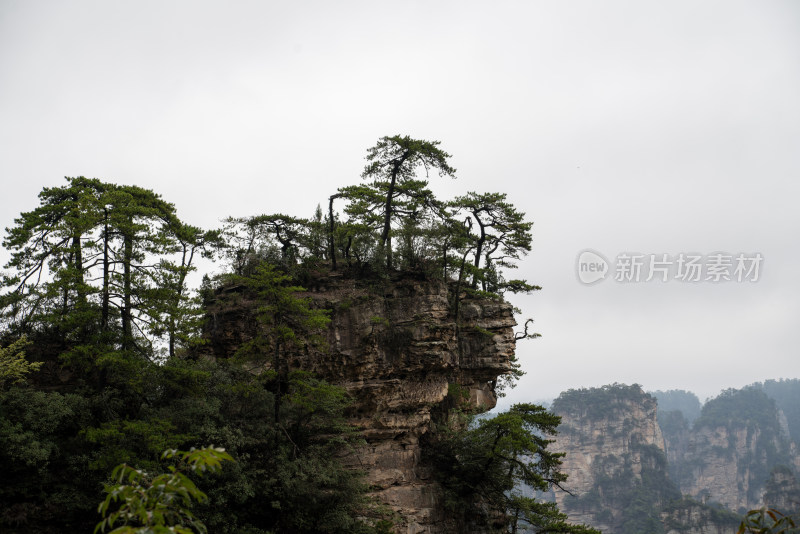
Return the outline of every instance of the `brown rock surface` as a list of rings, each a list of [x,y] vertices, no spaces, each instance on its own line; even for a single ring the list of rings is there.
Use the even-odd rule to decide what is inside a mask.
[[[367,471],[367,480],[375,489],[375,495],[399,515],[399,532],[411,534],[446,532],[445,519],[440,506],[437,487],[421,464],[420,438],[437,418],[446,417],[445,399],[452,383],[468,390],[471,404],[489,409],[496,404],[494,385],[498,376],[508,372],[515,348],[513,307],[506,302],[488,299],[462,299],[458,332],[450,301],[452,297],[445,283],[400,275],[389,281],[365,280],[334,274],[317,279],[315,290],[299,295],[311,297],[317,306],[332,310],[330,326],[325,334],[327,350],[307,348],[292,355],[289,367],[311,371],[330,382],[345,387],[355,399],[351,420],[361,428],[367,444],[349,459],[350,463]],[[210,307],[207,331],[209,356],[227,357],[253,336],[256,323],[253,311],[256,304],[238,289],[229,287],[218,293],[235,293],[237,298],[220,299]]]
[[[594,488],[600,477],[614,478],[625,472],[630,472],[633,480],[641,480],[643,464],[650,462],[648,447],[654,447],[665,453],[664,439],[657,421],[655,398],[644,393],[638,386],[611,386],[598,390],[587,390],[570,395],[568,402],[563,401],[564,394],[553,404],[553,412],[562,417],[559,433],[552,447],[553,451],[567,453],[562,463],[562,472],[569,476],[564,487],[579,498]],[[555,499],[560,509],[568,514],[570,522],[588,524],[605,532],[613,532],[616,510],[606,509],[609,513],[602,517],[598,515],[599,509],[571,507],[568,493],[555,490]],[[597,404],[598,397],[607,400],[603,406]]]

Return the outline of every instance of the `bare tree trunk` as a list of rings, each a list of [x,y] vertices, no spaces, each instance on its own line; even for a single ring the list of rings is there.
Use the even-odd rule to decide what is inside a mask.
[[[273,358],[273,366],[276,372],[277,386],[274,401],[274,421],[277,425],[280,421],[280,409],[281,409],[283,390],[282,392],[283,378],[279,359],[280,349],[280,343],[276,341],[276,343]]]
[[[334,199],[339,198],[341,194],[336,194],[329,197],[329,224],[328,237],[330,253],[332,264],[332,270],[337,271],[336,255],[334,233],[335,228],[333,206]]]
[[[104,209],[103,251],[103,286],[102,293],[101,330],[107,328],[109,319],[110,289],[110,272],[109,249],[109,241],[110,237],[109,233],[108,214],[107,209]]]
[[[129,235],[124,235],[123,271],[123,307],[121,312],[122,326],[122,346],[123,350],[127,350],[131,348],[133,339],[132,328],[132,282],[131,266],[133,259],[133,238]]]
[[[391,270],[392,264],[391,233],[391,222],[393,197],[396,184],[397,176],[404,162],[408,156],[407,152],[398,159],[394,161],[391,175],[391,179],[387,196],[385,207],[384,227],[381,237],[381,246],[385,249],[387,262],[387,268]]]
[[[473,275],[472,288],[476,290],[477,286],[479,269],[481,255],[484,243],[486,238],[485,227],[477,216],[475,216],[476,220],[477,220],[480,227],[480,237],[477,242],[474,262],[475,272]]]
[[[384,228],[381,237],[381,246],[384,250],[386,255],[386,261],[387,269],[391,269],[392,263],[391,237],[390,232],[392,209],[392,204],[395,185],[396,182],[397,166],[393,171],[385,206]]]
[[[86,291],[84,283],[83,260],[82,254],[81,235],[74,235],[72,245],[74,252],[75,283],[79,306],[86,306]]]

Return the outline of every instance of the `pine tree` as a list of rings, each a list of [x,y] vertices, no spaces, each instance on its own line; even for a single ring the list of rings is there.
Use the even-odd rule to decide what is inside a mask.
[[[469,192],[466,196],[457,197],[450,204],[457,212],[467,212],[477,228],[473,236],[474,247],[473,258],[473,275],[472,286],[475,290],[480,280],[483,290],[497,292],[499,288],[496,267],[516,268],[515,262],[531,250],[531,233],[532,223],[524,220],[525,214],[519,211],[506,200],[506,194]]]
[[[44,189],[39,195],[40,205],[32,211],[23,213],[7,231],[3,245],[12,253],[6,267],[11,273],[3,277],[0,307],[7,327],[20,333],[50,331],[69,346],[101,341],[109,347],[150,357],[163,336],[168,336],[169,354],[174,354],[176,341],[184,327],[181,322],[192,315],[185,277],[193,268],[195,253],[210,254],[221,242],[219,235],[186,225],[177,218],[174,207],[152,191],[135,186],[121,186],[83,177],[68,178],[65,186]]]
[[[362,190],[359,196],[350,198],[358,205],[358,212],[380,217],[382,224],[379,245],[386,257],[387,268],[392,269],[392,223],[401,218],[416,218],[421,210],[431,209],[435,202],[433,195],[427,188],[428,181],[416,179],[417,173],[420,167],[424,168],[426,179],[432,169],[436,169],[440,176],[455,177],[455,169],[450,166],[447,161],[451,156],[438,148],[439,142],[412,139],[408,136],[382,137],[375,146],[369,149],[366,158],[369,162],[362,174],[362,178],[370,181],[368,186],[372,191],[368,194]]]

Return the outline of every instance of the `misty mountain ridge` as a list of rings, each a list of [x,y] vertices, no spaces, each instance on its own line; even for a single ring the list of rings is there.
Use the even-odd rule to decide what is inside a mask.
[[[800,379],[790,379],[782,378],[767,380],[763,382],[756,382],[737,390],[733,388],[726,389],[717,396],[709,399],[704,403],[691,391],[677,389],[664,391],[658,390],[647,392],[657,399],[660,423],[669,412],[679,411],[686,420],[690,428],[708,406],[708,411],[705,415],[709,417],[716,412],[721,398],[727,398],[739,391],[760,391],[773,402],[779,411],[781,429],[788,434],[794,442],[800,443]],[[757,416],[752,407],[748,407],[746,413],[750,416]],[[750,398],[755,401],[764,400],[757,393]]]
[[[644,392],[639,385],[614,384],[596,388],[564,391],[553,403],[551,410],[562,418],[554,450],[565,453],[563,471],[569,475],[564,491],[556,490],[549,496],[568,514],[571,521],[584,523],[609,534],[662,533],[722,534],[735,531],[746,511],[766,507],[794,515],[800,507],[800,450],[797,445],[800,432],[800,379],[781,379],[755,383],[740,389],[728,389],[702,404],[694,393],[682,390]]]

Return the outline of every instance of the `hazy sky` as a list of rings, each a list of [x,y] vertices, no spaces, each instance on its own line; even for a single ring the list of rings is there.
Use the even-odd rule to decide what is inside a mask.
[[[338,187],[358,183],[366,150],[381,136],[399,134],[441,142],[458,171],[458,180],[432,178],[432,188],[443,198],[473,190],[503,192],[534,221],[534,251],[523,262],[518,275],[544,287],[540,293],[513,299],[544,337],[517,347],[527,375],[505,402],[551,399],[562,390],[617,382],[642,384],[645,389],[691,389],[701,398],[767,378],[799,378],[800,267],[800,3],[793,0],[713,1],[326,2],[0,1],[0,227],[10,226],[15,215],[35,207],[41,187],[61,185],[64,177],[81,175],[151,188],[176,205],[184,221],[212,228],[224,217],[283,212],[306,217]],[[578,282],[575,260],[583,249],[594,249],[613,263],[621,253],[762,255],[758,282],[616,282],[612,276],[589,287]]]

